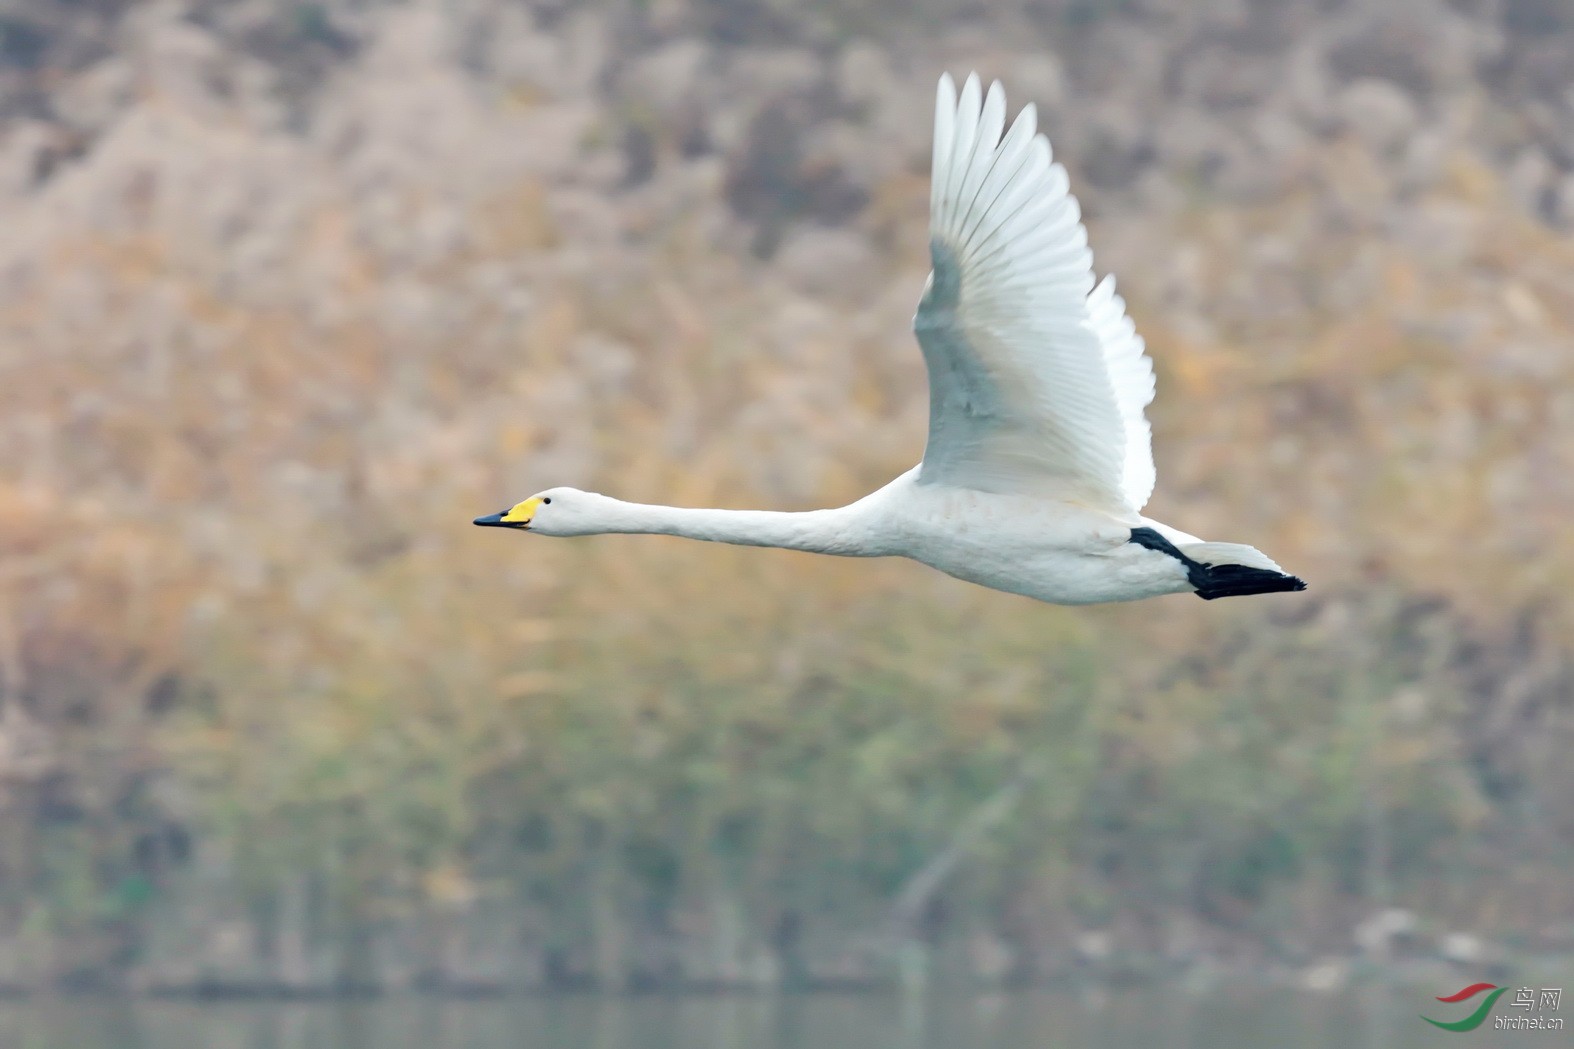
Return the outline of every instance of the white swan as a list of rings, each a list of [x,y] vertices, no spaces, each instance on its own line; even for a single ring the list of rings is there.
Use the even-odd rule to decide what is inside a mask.
[[[637,532],[849,556],[906,556],[966,581],[1052,603],[1081,605],[1192,591],[1204,598],[1304,589],[1305,584],[1251,546],[1208,542],[1140,516],[1156,481],[1144,409],[1155,393],[1151,363],[1110,277],[1094,286],[1092,260],[1077,203],[1044,135],[1035,133],[1035,108],[1027,105],[1003,136],[1006,99],[997,81],[983,98],[976,73],[968,78],[959,98],[949,74],[939,81],[933,153],[930,242],[933,269],[913,323],[931,383],[929,433],[922,462],[884,487],[845,507],[794,513],[681,508],[631,503],[571,488],[552,488],[473,523],[561,536]]]

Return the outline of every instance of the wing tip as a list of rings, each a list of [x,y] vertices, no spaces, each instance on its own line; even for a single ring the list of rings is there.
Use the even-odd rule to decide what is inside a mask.
[[[1036,104],[1030,101],[1024,105],[1018,114],[1014,125],[1023,125],[1025,134],[1033,135],[1037,133],[1037,109]]]
[[[980,78],[976,71],[971,71],[967,76],[962,86],[958,102],[959,116],[965,113],[977,117],[982,105],[982,90]]]

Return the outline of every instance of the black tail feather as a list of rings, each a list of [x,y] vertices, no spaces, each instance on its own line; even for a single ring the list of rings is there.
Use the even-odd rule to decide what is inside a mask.
[[[1282,592],[1294,592],[1306,590],[1306,583],[1298,577],[1269,570],[1234,564],[1208,565],[1193,562],[1188,568],[1188,579],[1196,589],[1197,596],[1205,600],[1227,597]]]
[[[1301,578],[1274,571],[1237,564],[1205,565],[1189,557],[1154,529],[1146,526],[1132,529],[1129,541],[1175,558],[1187,569],[1189,582],[1195,587],[1197,596],[1205,600],[1231,596],[1242,596],[1267,593],[1304,591],[1307,585]]]

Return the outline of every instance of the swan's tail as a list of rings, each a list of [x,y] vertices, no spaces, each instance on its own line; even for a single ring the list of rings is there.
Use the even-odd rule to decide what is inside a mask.
[[[1198,542],[1179,545],[1178,549],[1184,556],[1190,583],[1195,587],[1197,595],[1206,601],[1222,597],[1305,590],[1306,585],[1302,579],[1289,574],[1259,550],[1243,544]]]

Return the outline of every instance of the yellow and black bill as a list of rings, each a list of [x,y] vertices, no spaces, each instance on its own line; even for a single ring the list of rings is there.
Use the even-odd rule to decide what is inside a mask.
[[[532,497],[504,511],[475,518],[473,523],[478,526],[485,526],[515,528],[527,528],[541,502],[540,498]]]

